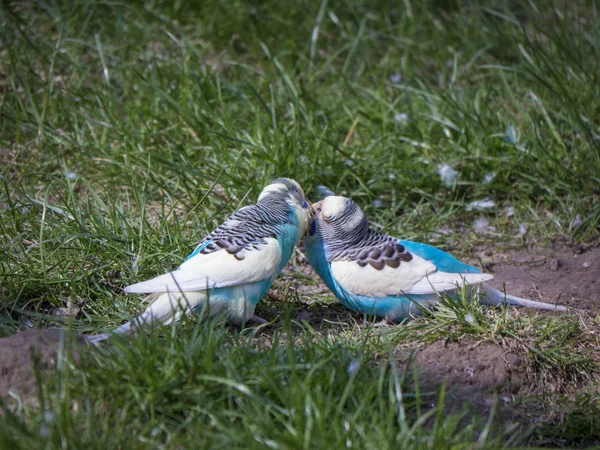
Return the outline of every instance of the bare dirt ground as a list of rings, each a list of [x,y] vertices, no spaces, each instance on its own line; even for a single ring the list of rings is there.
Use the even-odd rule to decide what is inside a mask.
[[[512,409],[512,405],[519,397],[527,382],[526,365],[526,358],[515,349],[510,350],[493,343],[463,340],[459,342],[438,341],[417,350],[414,354],[404,346],[395,350],[400,370],[409,371],[409,380],[413,378],[415,368],[418,381],[420,395],[427,407],[436,408],[440,386],[445,385],[444,410],[449,411],[458,411],[467,407],[483,421],[487,420],[492,409],[496,409],[495,418],[503,420],[516,416]],[[465,419],[470,420],[469,414]]]
[[[486,265],[496,277],[489,283],[497,288],[503,288],[503,283],[508,293],[522,297],[584,309],[594,312],[598,311],[600,307],[600,248],[594,248],[586,249],[582,247],[567,248],[556,244],[549,248],[518,252],[514,251],[504,254],[491,254]]]
[[[420,370],[420,380],[425,388],[434,388],[446,381],[450,394],[450,399],[458,399],[473,398],[473,392],[484,394],[493,392],[503,396],[505,402],[511,401],[513,394],[517,393],[524,380],[523,369],[526,360],[515,351],[504,350],[501,346],[488,343],[454,342],[437,341],[417,352],[415,361]]]
[[[45,330],[29,330],[18,333],[12,336],[0,339],[0,400],[12,396],[18,396],[25,402],[37,398],[36,390],[37,386],[35,371],[37,365],[38,372],[41,376],[55,369],[60,350],[61,336],[63,337],[66,351],[70,351],[74,361],[79,361],[79,355],[73,346],[73,339],[68,339],[63,330],[53,329]],[[85,341],[82,336],[75,336],[75,344],[83,346]]]

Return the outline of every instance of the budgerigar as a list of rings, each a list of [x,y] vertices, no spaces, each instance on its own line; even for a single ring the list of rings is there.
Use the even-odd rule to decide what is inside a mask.
[[[508,304],[547,310],[566,311],[565,307],[510,296],[486,284],[493,276],[461,262],[449,254],[429,245],[397,239],[370,229],[368,221],[361,209],[350,199],[339,196],[330,196],[313,205],[314,213],[304,244],[308,261],[334,294],[345,306],[354,311],[395,321],[414,315],[438,302],[442,293],[452,298],[465,285],[470,295],[477,286],[481,287],[481,303],[493,305]]]
[[[306,230],[311,218],[312,211],[299,184],[295,181],[287,178],[278,178],[262,190],[256,204],[241,208],[201,241],[199,245],[175,271],[126,287],[126,293],[148,294],[149,306],[138,318],[112,331],[118,334],[129,334],[146,322],[168,324],[192,312],[197,311],[207,304],[211,314],[224,314],[231,323],[242,324],[249,320],[265,322],[253,314],[257,303],[263,296],[289,260],[296,245]],[[107,335],[98,335],[87,338],[92,344],[106,339]]]

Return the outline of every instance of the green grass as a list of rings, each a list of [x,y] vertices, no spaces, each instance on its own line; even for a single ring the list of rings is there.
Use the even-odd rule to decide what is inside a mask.
[[[84,333],[121,324],[140,309],[137,300],[122,294],[122,287],[176,267],[202,237],[239,206],[254,202],[262,186],[277,176],[295,177],[313,200],[319,183],[353,198],[384,232],[435,244],[474,261],[473,247],[481,244],[514,247],[545,244],[558,237],[572,244],[597,244],[600,209],[600,22],[596,2],[389,1],[257,2],[79,2],[3,2],[0,13],[0,336],[10,336],[28,324],[38,327],[63,326]],[[280,320],[265,338],[231,328],[199,324],[168,330],[89,355],[80,367],[69,363],[39,386],[43,408],[25,406],[0,420],[0,440],[8,446],[89,447],[203,447],[340,448],[352,444],[352,448],[473,448],[516,444],[515,434],[496,425],[497,419],[427,408],[422,395],[393,364],[393,349],[400,341],[423,345],[438,339],[479,339],[503,345],[520,345],[531,364],[532,377],[542,386],[558,386],[561,397],[552,403],[566,412],[562,417],[549,416],[543,401],[533,402],[518,434],[522,442],[566,446],[599,443],[597,424],[585,420],[598,415],[597,380],[595,318],[535,316],[513,320],[506,311],[491,311],[469,304],[443,307],[437,312],[387,333],[357,331],[350,313],[334,308],[337,319],[307,326]],[[288,304],[263,302],[257,307],[273,319],[303,308],[328,308],[333,300],[297,293]],[[82,310],[75,318],[61,320],[49,313],[68,301]],[[497,229],[495,235],[476,235],[468,229],[481,216]],[[450,187],[441,182],[437,169],[447,163],[460,174]],[[482,212],[465,210],[469,202],[489,197],[497,206]],[[39,436],[46,409],[54,417]],[[347,369],[351,361],[360,361],[359,370],[350,376]],[[526,236],[517,236],[520,224],[529,226]],[[557,435],[557,422],[571,432]]]
[[[302,335],[294,339],[288,320],[282,333],[276,332],[269,350],[256,351],[253,333],[237,333],[211,325],[178,331],[177,336],[160,339],[155,335],[128,343],[118,343],[86,358],[85,370],[74,368],[69,361],[61,361],[65,368],[41,387],[41,414],[34,408],[23,407],[16,416],[11,414],[4,419],[7,427],[1,436],[5,449],[39,445],[40,432],[50,446],[89,447],[99,448],[151,446],[208,448],[223,447],[246,448],[356,447],[360,448],[431,447],[442,445],[468,446],[474,432],[489,433],[493,426],[480,419],[482,430],[475,428],[476,422],[466,426],[460,422],[462,415],[443,416],[442,406],[424,411],[418,406],[433,395],[416,393],[392,364],[370,367],[363,345],[353,346],[333,335],[318,334],[308,328],[301,328]],[[494,448],[499,438],[482,436],[482,448]],[[113,399],[109,402],[96,402],[102,397]],[[20,417],[27,417],[27,426]]]

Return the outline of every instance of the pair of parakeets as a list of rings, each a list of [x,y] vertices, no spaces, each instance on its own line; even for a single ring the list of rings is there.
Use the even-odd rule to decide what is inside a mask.
[[[330,196],[311,206],[297,181],[279,177],[261,191],[256,204],[241,208],[204,239],[177,270],[125,288],[126,293],[148,294],[149,306],[140,316],[113,331],[118,334],[130,334],[144,324],[157,323],[168,324],[184,315],[208,307],[211,314],[224,314],[231,323],[265,322],[254,315],[255,307],[289,260],[295,247],[303,236],[307,259],[313,268],[340,301],[353,311],[397,321],[419,312],[437,302],[442,294],[452,297],[464,286],[471,291],[481,286],[480,301],[492,305],[507,304],[553,310],[564,311],[564,307],[510,296],[485,284],[492,276],[459,261],[450,255],[429,245],[400,240],[372,230],[362,210],[350,199],[338,196]],[[105,339],[107,334],[89,336],[89,342],[96,343]]]

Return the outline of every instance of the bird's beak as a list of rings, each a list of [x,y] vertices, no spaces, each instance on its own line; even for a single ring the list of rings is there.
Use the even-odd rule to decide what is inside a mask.
[[[313,216],[320,214],[320,213],[322,209],[322,202],[323,202],[322,200],[320,201],[311,205],[311,211],[312,209]]]

